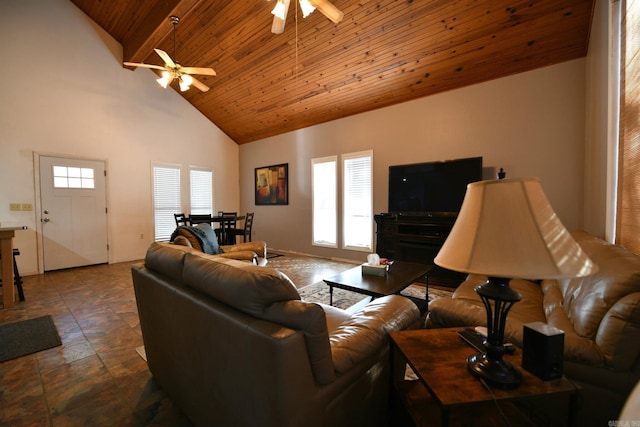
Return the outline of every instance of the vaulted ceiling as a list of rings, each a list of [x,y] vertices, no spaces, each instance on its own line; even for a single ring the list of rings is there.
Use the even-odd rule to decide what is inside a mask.
[[[296,0],[292,0],[284,32],[278,35],[271,33],[273,0],[70,0],[123,45],[124,61],[163,65],[153,48],[163,49],[182,65],[215,68],[217,76],[197,76],[212,89],[205,93],[193,88],[181,95],[236,142],[241,144],[382,107],[481,82],[585,56],[587,51],[594,0],[332,0],[333,4],[345,13],[343,21],[336,25],[317,11],[303,20]],[[171,14],[180,17],[175,54]]]

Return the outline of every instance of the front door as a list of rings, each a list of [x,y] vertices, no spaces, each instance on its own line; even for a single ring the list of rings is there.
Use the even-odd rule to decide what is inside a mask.
[[[40,180],[41,206],[40,219],[42,223],[43,249],[43,262],[45,271],[104,263],[108,262],[108,255],[105,163],[101,161],[85,160],[40,156]]]

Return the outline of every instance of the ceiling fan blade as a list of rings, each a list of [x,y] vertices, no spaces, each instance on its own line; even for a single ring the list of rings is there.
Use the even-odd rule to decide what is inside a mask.
[[[169,55],[164,51],[159,49],[154,49],[154,50],[162,59],[168,67],[174,68],[177,66],[176,65]]]
[[[147,68],[163,70],[165,70],[165,67],[160,66],[156,65],[140,63],[124,62],[123,64],[126,66],[140,67]]]
[[[309,0],[311,4],[317,8],[318,10],[335,24],[341,22],[344,16],[344,13],[327,0]]]
[[[212,69],[211,68],[195,67],[183,67],[179,70],[187,74],[207,75],[212,76],[216,76],[216,72]]]
[[[290,2],[290,0],[278,0],[275,7],[271,12],[274,16],[272,24],[271,32],[275,34],[281,34],[284,30],[287,15]]]
[[[285,20],[280,19],[276,16],[274,16],[272,25],[271,32],[275,34],[282,34],[284,30],[285,24]]]
[[[203,92],[207,92],[209,89],[210,88],[195,78],[193,78],[193,80],[191,84]]]

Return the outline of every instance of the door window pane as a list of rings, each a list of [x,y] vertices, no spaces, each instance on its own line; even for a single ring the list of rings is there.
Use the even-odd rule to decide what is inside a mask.
[[[95,189],[94,169],[90,168],[85,168],[61,166],[53,166],[53,180],[54,188],[63,188],[86,189]]]

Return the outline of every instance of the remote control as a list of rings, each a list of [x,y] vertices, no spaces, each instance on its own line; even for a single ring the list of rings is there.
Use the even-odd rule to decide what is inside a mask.
[[[468,328],[458,332],[459,336],[469,344],[480,352],[484,352],[485,350],[486,335],[481,332],[486,332],[486,328],[479,327],[474,329]],[[516,350],[514,345],[508,341],[503,344],[506,354],[514,354]]]
[[[470,345],[475,348],[480,352],[484,352],[485,350],[484,344],[487,339],[473,329],[469,328],[465,328],[464,330],[458,332],[459,336],[464,340]]]

